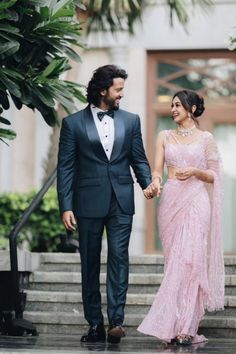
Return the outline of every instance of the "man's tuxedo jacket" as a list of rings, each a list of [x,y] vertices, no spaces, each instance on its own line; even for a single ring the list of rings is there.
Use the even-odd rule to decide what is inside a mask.
[[[140,125],[140,119],[138,115],[120,109],[114,112],[114,123],[115,133],[113,149],[110,160],[106,156],[97,131],[89,105],[84,109],[63,119],[60,137],[58,159],[58,166],[57,185],[60,213],[71,209],[77,217],[104,217],[107,213],[109,209],[111,198],[112,189],[113,190],[120,206],[124,213],[132,215],[134,212],[134,205],[133,180],[130,169],[130,165],[135,173],[136,178],[142,189],[145,189],[151,181],[151,176],[149,164],[145,155],[142,139]]]

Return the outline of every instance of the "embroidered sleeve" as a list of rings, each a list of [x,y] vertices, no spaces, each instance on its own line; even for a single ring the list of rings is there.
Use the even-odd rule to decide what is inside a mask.
[[[206,145],[205,150],[206,158],[207,168],[218,173],[220,169],[221,161],[217,145],[211,133],[207,133],[206,140]]]
[[[221,158],[215,141],[211,133],[206,132],[206,136],[205,155],[207,167],[214,175],[214,183],[208,186],[211,190],[209,195],[211,203],[211,224],[208,241],[208,270],[209,292],[207,300],[207,307],[209,311],[221,309],[224,307],[224,264],[223,253],[222,230],[222,218],[223,196],[223,171]]]

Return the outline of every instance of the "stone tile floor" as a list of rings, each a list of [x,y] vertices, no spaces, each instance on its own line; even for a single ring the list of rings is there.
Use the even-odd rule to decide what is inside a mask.
[[[0,353],[13,354],[25,353],[44,354],[74,354],[89,354],[87,353],[96,354],[100,353],[111,354],[119,353],[122,354],[145,354],[156,353],[160,354],[175,353],[222,354],[236,354],[236,340],[222,338],[224,339],[209,339],[209,342],[191,346],[192,347],[180,347],[173,345],[166,346],[153,338],[143,337],[124,338],[120,344],[110,344],[106,343],[94,344],[84,344],[80,343],[80,337],[75,336],[53,335],[40,335],[37,337],[14,337],[0,336]]]

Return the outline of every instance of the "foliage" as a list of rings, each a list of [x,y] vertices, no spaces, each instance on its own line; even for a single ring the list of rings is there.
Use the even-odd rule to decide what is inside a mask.
[[[55,188],[51,188],[45,195],[40,204],[31,216],[26,226],[22,230],[19,236],[18,246],[26,243],[31,251],[40,252],[52,252],[57,251],[57,248],[60,242],[59,233],[65,233],[65,231],[59,216],[57,198]],[[19,219],[34,197],[36,193],[35,190],[27,193],[5,193],[0,196],[1,201],[0,216],[0,249],[8,248],[8,237],[11,230]]]
[[[10,125],[10,121],[1,116],[4,110],[8,110],[13,100],[17,109],[21,109],[23,105],[40,112],[48,125],[53,126],[57,123],[56,104],[60,103],[69,115],[75,108],[74,99],[86,102],[83,94],[81,85],[61,79],[64,73],[71,68],[69,60],[81,61],[79,55],[74,51],[73,46],[82,46],[81,39],[81,27],[75,15],[76,11],[85,13],[88,32],[92,30],[112,31],[121,30],[128,30],[132,34],[134,23],[141,18],[144,7],[152,3],[151,0],[45,0],[1,0],[0,6],[0,124]],[[165,0],[170,10],[170,19],[173,24],[173,13],[177,16],[178,20],[185,26],[189,20],[188,7],[189,0]],[[16,135],[13,130],[0,127],[0,140],[9,139],[14,139]],[[191,0],[192,6],[199,5],[205,7],[212,4],[212,0]]]
[[[146,7],[153,5],[157,6],[157,1],[153,0],[88,0],[82,0],[83,5],[85,5],[87,17],[87,29],[88,33],[92,31],[109,31],[113,32],[117,31],[128,30],[132,35],[134,32],[134,25],[137,21],[141,21],[143,12]],[[192,7],[199,6],[203,9],[208,9],[210,5],[213,5],[213,0],[166,0],[165,2],[169,9],[170,13],[170,22],[173,26],[173,18],[175,14],[180,23],[186,28],[186,26],[189,21],[189,8]]]
[[[186,0],[167,0],[167,3],[169,7],[170,11],[170,19],[172,26],[173,24],[173,17],[174,13],[177,16],[178,20],[185,28],[186,30],[186,26],[189,21],[189,7],[190,5],[194,7],[198,5],[199,6],[203,9],[205,10],[209,9],[209,6],[213,5],[213,0],[190,0],[192,1]]]
[[[55,125],[57,119],[55,107],[58,102],[62,105],[66,112],[70,113],[75,109],[74,98],[85,101],[79,84],[62,80],[61,76],[70,68],[69,59],[80,61],[79,55],[73,50],[72,45],[81,46],[81,28],[75,16],[76,1],[70,0],[3,0],[0,4],[0,116],[3,111],[9,109],[12,100],[18,110],[24,105],[32,109],[36,109],[40,112],[47,123],[51,126]],[[15,138],[15,133],[8,129],[0,128],[0,140]],[[0,123],[10,125],[9,121],[1,116]]]
[[[137,20],[141,20],[141,16],[143,11],[145,1],[141,0],[124,0],[120,1],[108,0],[101,1],[87,0],[82,0],[83,4],[85,5],[87,17],[87,32],[102,30],[100,31],[109,31],[113,32],[123,30],[128,30],[132,35],[134,31],[133,28],[134,24]]]
[[[236,31],[234,26],[233,33],[229,33],[228,36],[227,41],[226,39],[228,49],[231,51],[234,51],[236,48]]]

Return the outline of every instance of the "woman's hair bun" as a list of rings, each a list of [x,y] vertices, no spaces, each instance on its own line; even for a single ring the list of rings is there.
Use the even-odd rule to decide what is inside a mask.
[[[189,90],[183,90],[178,92],[173,96],[173,100],[176,95],[180,100],[183,106],[188,112],[192,113],[193,117],[195,117],[196,118],[201,116],[205,109],[204,104],[204,99],[200,95],[193,91]],[[192,112],[192,107],[195,106],[196,106],[196,108],[195,112]]]
[[[196,109],[194,113],[193,114],[194,117],[198,117],[202,115],[205,109],[204,103],[204,99],[200,95],[196,94],[196,101],[195,106],[196,104]]]

